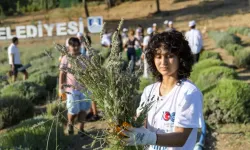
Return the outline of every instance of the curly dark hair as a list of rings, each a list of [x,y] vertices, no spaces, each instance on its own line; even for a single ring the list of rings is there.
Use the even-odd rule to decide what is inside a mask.
[[[193,55],[189,46],[188,42],[185,38],[181,32],[174,30],[170,31],[169,31],[157,34],[152,37],[148,44],[148,46],[146,50],[146,58],[149,66],[149,70],[151,71],[153,75],[158,81],[162,81],[163,80],[162,76],[158,71],[155,65],[154,60],[158,48],[162,47],[167,51],[177,56],[179,60],[178,76],[178,80],[180,80],[185,79],[189,77],[192,70],[192,65],[194,64],[194,60]]]

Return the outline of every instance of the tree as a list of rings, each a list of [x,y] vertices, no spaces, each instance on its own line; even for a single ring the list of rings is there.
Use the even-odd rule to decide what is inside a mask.
[[[89,17],[89,13],[87,4],[87,0],[82,0],[84,7],[86,17]]]
[[[49,4],[48,0],[45,0],[45,8],[47,12],[49,8],[49,6],[48,2]]]
[[[2,24],[2,22],[6,17],[3,10],[1,4],[0,7],[0,24]]]
[[[114,6],[114,0],[106,0],[106,5],[107,3],[108,8],[110,8]]]
[[[160,5],[159,0],[156,0],[156,4],[157,10],[156,11],[157,13],[160,12]]]

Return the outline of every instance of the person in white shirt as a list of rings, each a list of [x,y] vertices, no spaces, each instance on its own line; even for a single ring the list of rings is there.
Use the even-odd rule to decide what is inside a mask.
[[[12,43],[8,48],[8,55],[9,63],[11,67],[11,71],[13,76],[13,80],[15,83],[18,73],[18,71],[22,72],[24,76],[24,80],[28,79],[28,74],[26,70],[27,69],[18,70],[24,66],[21,63],[20,57],[20,53],[18,48],[17,46],[19,43],[19,41],[17,37],[13,37],[15,38],[12,38]]]
[[[136,61],[139,60],[138,62],[139,62],[140,65],[140,59],[142,52],[142,47],[141,43],[143,42],[143,37],[141,33],[141,31],[142,33],[141,28],[137,28],[136,31],[135,37],[138,41],[135,42],[136,57]]]
[[[203,46],[203,41],[202,36],[199,30],[195,29],[196,27],[196,22],[194,21],[190,21],[189,24],[190,30],[187,32],[186,32],[185,36],[189,43],[189,45],[194,56],[195,63],[196,62],[198,62],[201,50]]]
[[[173,25],[173,21],[169,21],[168,24],[168,28],[164,31],[167,31],[176,30]]]
[[[122,46],[124,47],[128,40],[128,29],[127,28],[123,28],[121,35],[123,45]]]
[[[149,77],[148,66],[147,61],[145,56],[145,52],[147,47],[150,40],[153,35],[153,30],[150,26],[148,29],[147,27],[147,36],[145,36],[143,40],[143,45],[142,43],[143,47],[143,51],[142,58],[144,62],[144,69],[143,76],[144,78],[148,78]]]
[[[108,33],[106,30],[103,35],[101,40],[101,44],[103,47],[107,47],[110,48],[111,46],[111,37],[112,33]]]
[[[83,34],[84,33],[78,32],[76,36],[80,41],[81,42],[81,46],[80,51],[83,56],[89,56],[89,53],[87,49],[85,48],[85,44]],[[85,35],[87,39],[89,44],[91,45],[91,38],[87,33],[86,31],[85,34]]]
[[[163,24],[164,24],[165,28],[164,32],[165,31],[168,31],[169,29],[168,22],[170,21],[166,20],[165,20]]]
[[[146,52],[146,56],[149,67],[153,75],[158,81],[155,83],[146,87],[143,92],[140,104],[137,110],[137,116],[139,116],[144,106],[151,104],[149,111],[147,113],[146,126],[138,128],[130,128],[122,132],[127,136],[123,140],[125,145],[150,145],[148,150],[193,150],[194,146],[195,146],[198,130],[202,126],[203,118],[202,110],[203,104],[203,96],[199,89],[190,81],[187,78],[189,77],[192,70],[192,66],[194,62],[190,47],[181,32],[174,30],[168,32],[164,32],[153,36],[150,41]]]
[[[153,33],[154,35],[158,33],[158,28],[156,23],[153,23],[152,27],[153,31]]]
[[[86,56],[86,49],[85,48],[83,38],[84,40],[83,34],[80,32],[78,32],[76,36],[79,40],[81,44],[80,49],[81,54],[85,56]]]
[[[127,28],[123,28],[122,33],[121,32],[122,39],[127,39],[128,37],[128,29]]]

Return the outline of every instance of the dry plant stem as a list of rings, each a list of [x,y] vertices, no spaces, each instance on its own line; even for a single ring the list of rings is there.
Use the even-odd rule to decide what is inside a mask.
[[[48,150],[49,143],[50,135],[52,131],[53,125],[55,120],[53,119],[50,129],[47,140],[46,149],[47,150]]]
[[[123,66],[124,62],[122,59],[118,44],[118,35],[123,23],[122,19],[117,29],[112,36],[112,45],[110,54],[107,60],[107,65],[103,67],[100,55],[90,46],[86,37],[84,35],[85,40],[82,40],[85,42],[86,48],[89,51],[90,57],[81,56],[74,57],[68,53],[64,47],[56,44],[56,48],[60,52],[66,55],[72,67],[70,68],[65,68],[64,71],[73,74],[77,81],[83,85],[91,92],[94,99],[100,110],[104,111],[104,118],[106,118],[108,122],[114,124],[114,126],[121,126],[123,122],[127,122],[133,126],[138,127],[143,126],[147,111],[148,105],[145,104],[145,107],[137,120],[134,117],[136,113],[136,103],[141,99],[137,92],[139,88],[139,82],[140,84],[139,76],[143,73],[141,68],[135,72],[131,73],[129,69],[132,64],[130,61],[126,70],[123,70]],[[116,132],[112,131],[113,132],[106,131],[104,135],[106,137],[103,139],[99,139],[109,144],[110,149],[112,146],[115,150],[117,148],[122,150],[139,149],[136,147],[126,147],[121,144],[120,137]]]

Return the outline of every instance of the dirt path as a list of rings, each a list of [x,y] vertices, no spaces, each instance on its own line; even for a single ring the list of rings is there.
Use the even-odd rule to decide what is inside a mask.
[[[90,147],[90,145],[93,141],[94,139],[90,137],[93,136],[95,137],[100,136],[107,127],[107,123],[104,121],[98,121],[94,122],[87,122],[85,125],[85,131],[89,134],[83,137],[80,137],[78,134],[78,130],[75,130],[75,132],[73,136],[72,137],[71,143],[69,147],[70,147],[69,150],[90,150],[94,149]],[[100,142],[97,142],[94,147],[95,148],[99,148],[100,146]],[[65,134],[66,133],[67,131],[65,130]],[[85,146],[87,147],[84,147]]]

